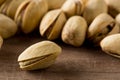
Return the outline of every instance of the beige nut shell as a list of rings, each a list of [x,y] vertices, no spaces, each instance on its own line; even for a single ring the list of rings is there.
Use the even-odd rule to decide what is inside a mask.
[[[64,3],[64,2],[68,0],[45,0],[47,1],[49,10],[52,10],[61,8],[61,7]]]
[[[63,27],[66,21],[66,17],[64,13],[63,14],[62,10],[58,9],[50,11],[43,17],[43,18],[40,24],[39,30],[42,37],[43,36],[47,38],[47,39],[52,40],[57,39],[60,35]]]
[[[48,10],[48,6],[46,1],[44,0],[25,0],[18,8],[18,9],[16,13],[15,18],[16,23],[20,26],[23,32],[27,34],[28,33],[32,32],[36,27],[38,27],[40,21],[47,11]]]
[[[13,20],[6,16],[2,14],[0,14],[0,35],[5,39],[10,37],[16,34],[18,26],[17,28],[17,25]]]
[[[117,23],[115,21],[110,15],[106,13],[101,13],[103,14],[98,15],[93,21],[90,26],[89,26],[87,35],[88,39],[92,41],[93,43],[98,44],[99,44],[100,41],[105,37],[109,35],[118,33],[119,31],[119,27]]]
[[[21,68],[24,70],[31,70],[40,69],[48,67],[54,63],[56,58],[57,58],[57,56],[61,53],[61,49],[62,50],[60,46],[59,47],[56,43],[49,41],[41,41],[43,42],[39,42],[29,47],[19,55],[18,60],[20,67]]]
[[[6,15],[7,13],[7,17],[8,16],[13,19],[14,19],[16,12],[18,8],[22,3],[23,2],[26,0],[12,0],[8,7],[7,11]],[[6,6],[7,6],[7,5],[6,4]]]
[[[93,21],[95,17],[102,13],[107,13],[108,9],[107,5],[104,0],[88,0],[86,4],[83,12],[83,16],[86,20],[88,24],[89,25],[90,25],[92,21]]]
[[[120,27],[120,14],[118,14],[115,19],[116,21],[119,25]]]
[[[112,15],[113,17],[117,17],[115,16],[120,13],[120,0],[105,0],[105,1],[108,6],[108,13]]]
[[[84,6],[83,2],[79,0],[67,0],[62,6],[61,8],[68,18],[69,17],[76,15],[81,15],[83,10],[83,6]]]
[[[111,35],[107,37],[106,37],[102,40],[100,44],[103,51],[110,55],[112,55],[112,56],[120,58],[120,34],[113,34],[115,35]]]
[[[0,50],[3,44],[3,39],[0,35]]]
[[[77,16],[72,16],[74,17],[70,17],[66,23],[62,31],[62,37],[61,35],[63,42],[65,42],[66,43],[77,47],[82,45],[85,39],[86,35],[87,27],[87,23],[83,17]]]

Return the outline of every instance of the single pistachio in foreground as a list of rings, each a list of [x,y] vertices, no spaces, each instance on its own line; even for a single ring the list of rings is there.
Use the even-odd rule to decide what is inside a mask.
[[[17,9],[23,1],[26,1],[24,0],[6,0],[2,6],[1,5],[0,12],[8,16],[13,19],[14,19],[14,17],[16,13]]]
[[[42,36],[50,40],[52,40],[57,39],[60,35],[64,25],[66,21],[66,17],[64,13],[63,14],[62,10],[58,9],[57,10],[53,10],[48,12],[43,18],[40,24],[40,28],[39,29],[41,36]]]
[[[43,42],[39,42],[29,47],[24,51],[23,52],[23,53],[19,55],[18,60],[19,64],[21,69],[26,70],[33,70],[46,68],[52,65],[55,61],[58,56],[61,52],[62,50],[60,46],[53,42],[49,41],[41,41]]]
[[[40,21],[44,15],[48,10],[48,6],[46,1],[44,0],[26,0],[18,7],[15,17],[15,22],[18,23],[16,24],[20,26],[23,32],[27,34],[28,33],[32,32],[34,29],[38,27]]]
[[[76,15],[81,15],[83,11],[85,3],[84,5],[82,1],[83,0],[67,0],[63,5],[61,8],[68,18],[69,17]]]
[[[93,45],[97,45],[95,46],[99,45],[100,41],[107,36],[110,35],[114,34],[119,33],[120,28],[116,22],[110,15],[106,13],[101,13],[103,14],[98,15],[93,21],[89,27],[88,30],[87,36],[90,41],[91,42],[95,44]]]
[[[105,0],[105,1],[108,6],[108,12],[111,16],[116,17],[116,15],[120,13],[120,0]]]
[[[87,23],[83,17],[77,16],[72,16],[74,17],[70,17],[66,23],[62,31],[62,36],[61,34],[63,42],[65,42],[66,43],[77,47],[82,45],[85,39],[87,30]]]
[[[100,43],[100,45],[103,51],[108,54],[118,58],[120,58],[120,34],[113,34],[115,35],[111,35],[104,38]]]
[[[2,14],[0,14],[0,34],[4,40],[5,39],[8,38],[16,34],[18,28],[17,25],[13,20],[6,16]]]
[[[88,0],[86,4],[83,12],[83,16],[86,20],[88,24],[89,25],[90,25],[92,21],[93,21],[95,17],[102,13],[107,13],[108,9],[108,7],[104,0]]]

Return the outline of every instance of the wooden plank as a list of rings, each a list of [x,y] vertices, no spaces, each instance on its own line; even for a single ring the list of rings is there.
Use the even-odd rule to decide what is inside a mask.
[[[96,48],[91,48],[91,46],[84,46],[77,48],[67,45],[60,41],[58,40],[54,42],[58,43],[63,48],[63,52],[62,53],[57,59],[55,63],[55,64],[48,68],[43,70],[31,71],[22,71],[19,67],[17,60],[19,54],[29,46],[37,42],[45,40],[38,35],[34,34],[32,35],[17,35],[17,37],[14,37],[4,41],[4,44],[0,52],[0,80],[119,80],[120,78],[120,59],[115,58],[108,55],[101,51],[100,49]]]

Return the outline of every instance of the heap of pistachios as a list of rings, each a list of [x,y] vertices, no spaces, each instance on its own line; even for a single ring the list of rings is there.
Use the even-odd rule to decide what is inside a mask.
[[[55,40],[59,38],[65,43],[69,45],[71,45],[75,47],[79,47],[83,45],[86,39],[88,41],[93,45],[96,46],[100,46],[103,51],[113,56],[120,58],[120,44],[119,46],[120,40],[120,33],[119,35],[120,29],[120,0],[0,0],[0,47],[1,47],[3,43],[3,39],[6,39],[11,37],[15,35],[18,31],[22,31],[24,34],[28,34],[32,32],[36,29],[38,29],[41,36],[45,38],[50,41],[43,41],[35,44],[26,49],[19,57],[18,60],[20,67],[24,70],[29,70],[42,69],[48,67],[54,63],[58,55],[59,54],[60,54],[62,50],[59,45],[58,45],[52,41]]]

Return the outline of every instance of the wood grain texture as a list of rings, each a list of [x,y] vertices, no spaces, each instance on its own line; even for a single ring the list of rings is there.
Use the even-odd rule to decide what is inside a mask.
[[[23,50],[24,50],[31,45],[37,42],[44,40],[44,39],[39,36],[39,34],[33,33],[35,34],[25,35],[18,35],[9,39],[5,40],[2,48],[0,52],[0,80],[120,80],[120,59],[115,58],[108,55],[103,52],[99,49],[97,48],[93,48],[89,46],[84,46],[77,48],[64,44],[62,41],[58,40],[54,41],[58,44],[63,48],[63,52],[62,53],[57,59],[55,63],[50,67],[46,69],[42,70],[30,71],[22,71],[19,67],[17,60],[18,57],[21,52],[22,54]]]

